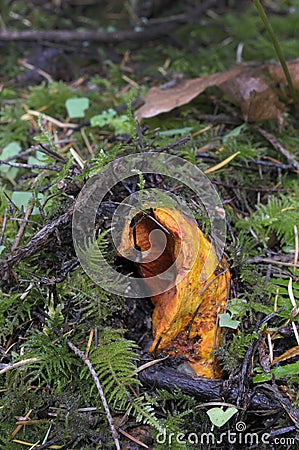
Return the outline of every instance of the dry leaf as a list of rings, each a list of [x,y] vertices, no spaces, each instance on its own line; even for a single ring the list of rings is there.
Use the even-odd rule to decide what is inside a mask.
[[[255,64],[248,63],[233,67],[224,72],[219,72],[204,78],[196,78],[182,81],[174,87],[168,89],[164,89],[155,87],[151,88],[143,98],[144,104],[135,113],[138,120],[153,117],[188,103],[203,92],[209,87],[213,86],[217,86],[231,98],[241,109],[245,120],[254,122],[272,119],[277,119],[280,124],[282,121],[283,105],[279,100],[277,92],[274,90],[273,85],[278,84],[285,87],[287,84],[283,71],[280,65],[276,64],[263,65],[259,67]],[[292,78],[295,89],[299,90],[299,59],[288,62],[288,67]],[[264,72],[274,80],[272,81],[265,76]]]
[[[283,85],[287,86],[287,81],[285,75],[281,66],[278,62],[274,64],[269,64],[271,65],[266,66],[266,70],[270,75],[273,80],[277,83]],[[289,61],[287,64],[292,81],[295,90],[299,91],[299,59],[295,59],[297,60]]]
[[[281,355],[273,359],[272,364],[273,365],[279,362],[281,362],[291,358],[293,358],[299,355],[299,346],[294,346],[286,351]]]
[[[155,87],[151,88],[143,98],[145,104],[138,109],[135,113],[138,120],[145,118],[153,117],[165,112],[169,112],[175,108],[188,103],[210,86],[218,85],[233,77],[237,76],[243,70],[241,66],[236,66],[225,72],[220,72],[209,76],[205,78],[198,78],[185,80],[173,87],[168,89],[159,88]]]
[[[144,252],[155,246],[154,242],[150,242],[149,235],[154,229],[167,230],[165,251],[156,259],[149,262],[139,262],[138,268],[146,284],[150,287],[150,277],[162,273],[174,263],[177,269],[175,285],[161,294],[150,297],[155,307],[152,319],[154,341],[149,351],[156,353],[162,352],[176,358],[180,356],[187,361],[198,375],[214,378],[220,375],[213,353],[219,342],[218,315],[224,312],[229,289],[230,275],[225,262],[219,262],[214,248],[199,228],[196,222],[177,210],[165,208],[154,209],[154,221],[150,216],[141,217],[134,228],[134,238],[132,229],[127,223],[124,229],[121,244],[118,250],[121,255],[128,254],[133,244]],[[210,274],[212,265],[218,268]],[[166,285],[162,277],[161,286]]]
[[[245,121],[252,122],[256,122],[276,118],[281,125],[283,121],[282,115],[283,105],[278,99],[276,92],[269,86],[268,81],[264,76],[255,72],[249,74],[243,74],[227,81],[222,84],[218,87],[234,101],[241,109]]]

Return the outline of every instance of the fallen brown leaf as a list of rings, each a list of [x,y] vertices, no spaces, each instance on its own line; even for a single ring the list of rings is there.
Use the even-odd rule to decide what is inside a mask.
[[[287,84],[286,78],[282,68],[280,64],[278,63],[274,63],[276,64],[269,64],[265,69],[269,74],[272,79],[277,83],[286,86]],[[289,61],[287,64],[292,81],[295,90],[299,91],[299,59],[294,59],[296,60]]]
[[[256,71],[251,71],[231,79],[221,84],[219,87],[225,94],[229,96],[231,100],[239,106],[242,112],[245,121],[252,122],[257,122],[272,119],[277,119],[280,125],[283,122],[282,113],[284,106],[279,100],[276,93],[269,85],[266,77]]]
[[[278,93],[274,88],[278,83],[279,88],[288,86],[281,66],[277,64],[271,64],[259,66],[253,63],[247,63],[235,66],[224,72],[219,72],[204,78],[196,78],[183,81],[173,87],[166,89],[156,87],[152,87],[143,98],[144,104],[135,113],[138,120],[153,117],[163,113],[168,112],[191,101],[211,86],[217,86],[237,104],[241,109],[245,121],[254,122],[272,119],[276,119],[281,125],[284,106],[279,100]],[[299,90],[299,59],[288,62],[288,67],[292,78],[295,89]],[[280,92],[280,95],[285,97],[286,93]]]
[[[165,112],[169,112],[175,108],[188,103],[209,87],[220,84],[231,78],[236,76],[242,72],[242,66],[236,66],[225,72],[220,72],[209,76],[205,78],[197,78],[186,80],[184,80],[172,88],[166,89],[156,87],[152,87],[143,98],[144,104],[135,113],[138,120],[153,117]]]

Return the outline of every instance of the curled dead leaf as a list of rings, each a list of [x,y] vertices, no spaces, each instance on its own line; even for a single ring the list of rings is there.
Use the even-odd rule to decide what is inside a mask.
[[[152,87],[143,98],[144,104],[134,113],[138,120],[153,117],[165,112],[169,112],[175,108],[188,103],[207,89],[208,87],[220,84],[235,76],[243,72],[241,66],[236,66],[225,72],[216,73],[205,78],[196,78],[182,81],[175,86],[168,89],[165,89],[156,87]]]
[[[204,235],[194,220],[177,210],[166,208],[158,208],[153,210],[153,216],[138,214],[137,221],[133,228],[127,221],[123,231],[121,243],[118,250],[121,255],[127,256],[134,253],[134,247],[140,249],[146,256],[136,265],[147,286],[151,291],[151,277],[159,275],[155,279],[155,283],[160,282],[165,291],[160,294],[151,297],[154,307],[152,322],[154,341],[150,349],[152,353],[157,354],[162,352],[176,358],[180,357],[190,365],[198,375],[213,378],[219,377],[220,373],[217,362],[213,356],[213,351],[219,344],[218,314],[224,312],[228,295],[230,282],[230,274],[225,261],[219,261],[215,249],[211,243]],[[152,239],[151,232],[155,230],[167,230],[165,244],[161,253],[161,244]],[[167,269],[175,265],[175,284],[167,290],[167,279],[162,278]],[[159,254],[157,258],[152,257]]]
[[[283,109],[283,105],[279,100],[276,93],[269,85],[269,81],[262,74],[254,73],[242,74],[223,83],[219,86],[222,91],[230,97],[230,99],[240,107],[245,121],[252,122],[268,120],[273,118],[277,119],[281,125],[283,121],[282,113]]]
[[[278,84],[282,85],[287,86],[287,81],[283,70],[280,64],[278,63],[274,63],[276,64],[269,64],[266,68],[266,70],[269,74],[272,79]],[[296,60],[289,61],[287,64],[288,68],[292,81],[295,90],[299,91],[299,59],[294,59]]]
[[[287,86],[287,84],[283,70],[279,64],[267,64],[259,66],[254,63],[247,63],[235,66],[226,71],[213,74],[203,78],[196,78],[182,81],[173,87],[166,89],[156,87],[152,87],[143,98],[144,104],[134,113],[138,120],[156,116],[162,113],[168,112],[191,101],[196,97],[205,91],[208,87],[217,86],[235,102],[241,109],[245,121],[254,122],[272,119],[276,119],[281,125],[284,106],[279,100],[279,96],[287,97],[282,88]],[[299,59],[288,62],[288,66],[295,90],[299,90]],[[277,84],[280,89],[279,93],[275,88]]]

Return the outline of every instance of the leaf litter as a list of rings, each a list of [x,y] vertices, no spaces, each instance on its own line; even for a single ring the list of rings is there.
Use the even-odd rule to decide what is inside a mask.
[[[289,101],[286,91],[287,83],[283,70],[278,63],[259,65],[255,63],[245,63],[230,68],[227,71],[215,73],[204,78],[200,77],[181,81],[173,87],[166,89],[162,87],[152,87],[143,98],[144,103],[135,113],[136,118],[140,121],[143,119],[158,116],[159,114],[169,112],[176,108],[189,103],[195,98],[204,92],[207,88],[215,86],[219,88],[234,103],[240,107],[244,120],[250,122],[257,122],[272,119],[276,119],[281,126],[283,123],[283,114],[285,110],[285,105],[280,100],[280,98]],[[288,62],[288,68],[292,77],[295,90],[299,92],[299,58]]]

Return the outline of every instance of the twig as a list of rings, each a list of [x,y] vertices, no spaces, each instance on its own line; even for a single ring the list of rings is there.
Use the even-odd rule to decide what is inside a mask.
[[[246,380],[248,379],[248,373],[250,368],[250,364],[252,364],[252,359],[256,350],[257,346],[258,341],[259,343],[260,336],[254,338],[247,349],[244,356],[241,371],[239,375],[239,378],[238,393],[236,401],[236,406],[238,407],[240,406],[244,399],[244,393]],[[259,318],[256,324],[255,329],[256,333],[259,329],[261,324],[261,318]]]
[[[9,157],[2,161],[5,162],[9,162],[18,159],[22,158],[36,151],[39,151],[48,155],[52,157],[58,161],[65,163],[66,161],[64,158],[57,153],[52,150],[51,150],[46,147],[41,143],[37,144],[39,145],[32,146],[29,148],[19,153]],[[62,141],[57,142],[61,144]],[[71,142],[68,139],[67,142]]]
[[[298,229],[296,225],[294,225],[294,231],[295,245],[294,262],[294,270],[295,272],[297,265],[298,267],[299,246]]]
[[[5,232],[8,216],[8,208],[6,208],[3,219],[2,228],[0,238],[0,245],[2,245],[3,240]]]
[[[9,162],[19,158],[24,158],[22,157],[26,156],[39,149],[39,146],[33,146],[23,151],[11,156],[4,160],[1,161],[5,162]]]
[[[66,341],[69,347],[87,366],[93,378],[101,398],[106,415],[110,428],[115,444],[116,450],[121,450],[120,444],[118,439],[118,435],[115,427],[113,421],[106,398],[105,397],[102,387],[96,372],[92,365],[90,361],[83,352],[76,347],[71,341]]]
[[[52,438],[52,439],[37,447],[35,447],[39,450],[44,450],[50,448],[55,448],[54,445],[55,444],[59,442],[60,438],[58,437],[57,437]],[[57,447],[60,448],[60,447],[61,446]]]
[[[7,372],[7,371],[23,366],[27,364],[32,364],[30,363],[37,362],[38,360],[38,358],[34,357],[35,358],[31,358],[20,361],[12,364],[8,364],[7,366],[0,370],[0,375]]]
[[[42,284],[46,285],[50,285],[57,284],[63,282],[66,278],[69,272],[70,272],[80,265],[80,263],[78,259],[73,260],[75,261],[70,261],[61,268],[59,276],[52,276],[49,278],[45,276],[41,277],[40,282]]]
[[[27,209],[25,214],[23,223],[22,224],[19,229],[14,242],[13,242],[11,250],[13,252],[18,246],[23,235],[28,222],[28,220],[33,210],[34,206],[33,204],[30,204]]]
[[[263,263],[280,265],[288,267],[294,267],[299,268],[299,262],[298,264],[297,262],[295,266],[294,263],[281,261],[274,259],[261,257],[257,256],[249,259],[247,261],[248,264],[257,263]]]
[[[133,31],[129,30],[110,32],[100,32],[95,30],[78,32],[76,31],[62,30],[40,31],[30,30],[17,32],[4,30],[0,31],[0,41],[44,41],[61,42],[86,41],[107,43],[121,43],[124,41],[141,41],[154,40],[166,35],[176,27],[176,24],[160,24],[147,27],[140,31]]]
[[[155,20],[149,21],[140,31],[128,30],[124,30],[112,32],[100,32],[95,30],[78,32],[76,31],[63,30],[37,31],[32,30],[16,32],[5,30],[0,31],[0,41],[43,41],[62,42],[83,41],[100,42],[110,44],[121,43],[125,41],[132,41],[141,42],[155,40],[170,34],[178,25],[198,21],[198,17],[210,8],[219,2],[216,0],[207,0],[194,8],[190,14],[182,14],[172,17],[167,17],[163,18],[163,23],[154,23]]]
[[[164,367],[160,364],[139,372],[139,379],[145,385],[160,389],[166,389],[172,393],[176,387],[188,395],[193,396],[202,402],[217,401],[224,401],[235,404],[238,394],[238,386],[235,380],[226,381],[209,379],[201,377],[193,377],[181,374],[175,369],[168,367]],[[281,409],[280,403],[273,397],[269,398],[261,392],[256,392],[250,389],[247,392],[250,399],[250,406],[255,412],[260,411],[264,411],[277,410]]]
[[[60,128],[72,129],[76,129],[78,125],[73,123],[67,122],[62,122],[53,117],[35,110],[28,109],[25,114],[21,117],[21,120],[31,120],[32,116],[36,117],[41,118],[48,121],[56,126]]]
[[[288,170],[293,169],[293,165],[291,164],[286,164],[275,162],[266,161],[260,160],[249,160],[249,163],[255,164],[259,166],[263,166],[277,168],[283,170]]]
[[[10,441],[20,430],[24,424],[24,423],[20,424],[17,424],[17,426],[11,434],[7,439],[7,441]],[[29,418],[32,411],[32,409],[30,410],[26,413],[24,417],[25,419]],[[25,421],[26,420],[22,421],[25,422]]]
[[[52,157],[58,161],[65,163],[68,161],[56,152],[46,147],[41,143],[39,143],[40,148],[38,148],[38,150]]]
[[[292,318],[293,318],[298,314],[299,310],[299,309],[297,306],[293,291],[292,286],[292,278],[290,277],[288,285],[288,292],[291,303],[293,307],[293,309],[291,313]],[[296,325],[294,321],[295,320],[291,320],[291,323],[298,346],[299,346],[299,337]]]
[[[25,59],[21,59],[17,62],[25,68],[26,68],[30,70],[36,70],[36,71],[41,77],[45,78],[48,82],[52,82],[53,81],[52,77],[48,73],[41,69],[31,64]]]
[[[162,152],[162,151],[166,151],[170,149],[174,148],[178,146],[183,145],[189,141],[190,140],[190,136],[185,136],[177,141],[166,146],[158,149],[156,150]]]
[[[209,114],[200,114],[196,116],[197,120],[206,122],[210,122],[215,125],[218,124],[229,124],[238,125],[242,123],[241,119],[237,118],[238,117],[233,117],[227,114],[221,113],[217,115]]]
[[[295,170],[299,172],[299,163],[296,159],[294,155],[290,152],[278,141],[276,137],[264,129],[258,126],[253,126],[253,129],[257,130],[273,147],[285,157],[288,162]]]
[[[121,429],[119,430],[121,434],[122,434],[126,437],[140,446],[144,447],[142,448],[146,448],[148,449],[149,447],[138,439],[131,435],[125,431]]]
[[[3,164],[13,167],[31,169],[35,169],[46,170],[57,171],[57,172],[61,171],[61,168],[56,166],[47,166],[35,164],[17,163],[14,162],[0,161],[0,165]]]
[[[66,229],[70,227],[71,217],[73,212],[74,204],[71,204],[65,213],[60,216],[52,222],[46,225],[37,233],[31,239],[27,244],[23,247],[18,248],[14,254],[8,256],[7,258],[0,267],[0,280],[5,281],[9,280],[9,273],[12,266],[16,263],[35,254],[43,248],[44,250],[50,242],[55,238],[57,239],[57,234],[60,228]]]
[[[259,386],[256,386],[256,389],[263,389],[265,392],[269,397],[273,397],[273,395],[276,399],[281,405],[291,420],[292,420],[296,427],[298,427],[299,425],[299,411],[292,408],[290,400],[282,395],[278,388],[276,384],[273,383],[271,387],[269,384],[263,384]]]
[[[148,362],[140,366],[134,371],[135,373],[136,374],[150,367],[163,361],[169,357],[169,355],[166,355],[168,356],[162,358],[151,361]]]
[[[211,180],[212,184],[214,184],[218,186],[223,186],[223,187],[231,189],[246,190],[257,192],[288,192],[291,190],[287,188],[283,188],[263,187],[256,187],[241,185],[236,185],[224,183],[220,182],[216,180]]]
[[[174,22],[177,24],[194,23],[198,24],[198,18],[206,11],[216,5],[219,4],[219,0],[206,0],[201,2],[197,6],[197,2],[194,3],[194,7],[192,7],[191,12],[182,13],[164,17],[159,17],[150,19],[151,24],[165,23],[169,23]]]

